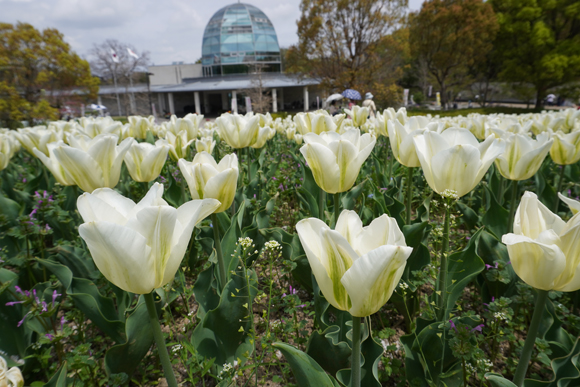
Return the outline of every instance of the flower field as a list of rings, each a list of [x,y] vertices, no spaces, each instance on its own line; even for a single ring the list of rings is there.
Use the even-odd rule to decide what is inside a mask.
[[[498,114],[449,117],[409,116],[405,109],[389,109],[370,119],[368,109],[355,107],[333,117],[323,110],[274,119],[270,114],[221,115],[213,123],[194,113],[156,125],[153,117],[129,117],[127,125],[107,117],[50,122],[45,126],[0,131],[0,386],[365,386],[438,386],[549,387],[580,386],[580,132],[580,109],[516,115]]]

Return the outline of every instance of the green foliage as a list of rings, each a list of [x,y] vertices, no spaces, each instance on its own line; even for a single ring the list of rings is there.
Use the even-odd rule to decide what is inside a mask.
[[[507,80],[515,82],[525,82],[533,84],[536,89],[536,108],[541,108],[549,89],[577,79],[580,73],[580,8],[575,0],[539,1],[505,0],[492,0],[492,4],[496,13],[500,27],[498,34],[496,45],[503,60],[501,76]]]

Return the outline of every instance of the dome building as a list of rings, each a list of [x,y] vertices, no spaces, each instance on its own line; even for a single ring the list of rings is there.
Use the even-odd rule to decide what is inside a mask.
[[[191,64],[176,62],[169,65],[148,66],[148,83],[121,90],[108,85],[100,87],[98,103],[106,105],[111,115],[127,115],[134,114],[164,116],[171,114],[182,116],[188,113],[203,114],[207,117],[215,117],[227,111],[243,113],[253,110],[252,100],[260,91],[271,98],[270,112],[287,111],[305,111],[323,106],[317,87],[319,80],[283,74],[280,47],[274,26],[266,14],[251,4],[233,3],[216,11],[206,25],[202,39],[201,62]],[[122,94],[122,108],[118,112],[115,94]]]
[[[281,72],[280,50],[276,33],[273,25],[269,19],[260,9],[248,4],[236,3],[224,7],[216,12],[209,21],[204,31],[202,49],[203,76],[211,76],[215,75],[248,73],[257,65],[261,65],[262,71],[269,72]]]

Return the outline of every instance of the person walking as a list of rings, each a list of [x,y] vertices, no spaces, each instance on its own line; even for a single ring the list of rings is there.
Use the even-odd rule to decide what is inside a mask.
[[[368,91],[365,95],[365,99],[362,104],[362,107],[367,107],[369,110],[369,117],[375,118],[376,109],[376,106],[373,100],[373,94],[369,92]]]

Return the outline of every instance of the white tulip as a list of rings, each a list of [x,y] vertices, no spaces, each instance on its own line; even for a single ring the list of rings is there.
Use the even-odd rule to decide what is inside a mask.
[[[157,140],[155,145],[150,144],[145,142],[141,143],[134,142],[124,156],[125,163],[132,179],[138,182],[149,182],[154,180],[159,176],[164,165],[170,148],[165,140]]]
[[[117,146],[118,136],[109,134],[102,134],[97,136],[87,143],[79,142],[73,136],[69,137],[72,147],[61,142],[53,149],[54,155],[64,171],[81,189],[87,192],[91,192],[98,188],[107,187],[112,188],[116,186],[119,180],[122,163],[125,155],[131,145],[135,140],[131,138],[123,140],[121,144]]]
[[[349,190],[354,184],[364,162],[370,154],[376,142],[376,138],[367,133],[361,136],[359,129],[351,129],[341,135],[335,132],[324,132],[319,135],[312,133],[308,133],[302,137],[306,144],[299,149],[311,169],[317,185],[325,191],[332,194]]]
[[[147,294],[171,281],[180,265],[187,248],[195,225],[214,211],[220,204],[218,200],[210,199],[189,201],[176,209],[170,206],[162,199],[163,185],[155,183],[144,198],[137,204],[108,188],[95,190],[92,194],[86,193],[78,198],[77,205],[84,222],[79,228],[79,233],[86,243],[97,267],[108,280],[123,290],[138,294]]]
[[[376,312],[388,301],[399,282],[412,249],[406,246],[404,237],[395,220],[385,215],[375,219],[369,226],[364,227],[356,212],[345,210],[340,214],[335,230],[331,230],[324,222],[315,218],[304,219],[295,226],[313,273],[322,292],[329,303],[338,309],[350,312],[352,316],[363,317],[368,316]]]
[[[554,141],[549,136],[549,134],[544,132],[538,135],[535,140],[526,135],[510,133],[504,133],[501,138],[506,145],[505,151],[495,160],[495,164],[504,178],[511,180],[525,180],[534,176],[542,164]]]
[[[193,199],[200,199],[213,198],[218,200],[222,203],[219,208],[214,211],[217,213],[222,212],[228,209],[231,205],[234,199],[237,187],[237,182],[239,173],[237,155],[231,154],[223,157],[218,165],[214,159],[208,152],[201,152],[196,155],[191,163],[181,158],[178,162],[179,167],[189,187],[191,195]]]
[[[449,128],[440,134],[432,131],[426,131],[422,134],[414,137],[416,150],[425,178],[432,189],[437,193],[461,197],[470,192],[479,183],[494,160],[503,152],[505,145],[492,135],[488,136],[481,144],[469,130],[460,128]]]

